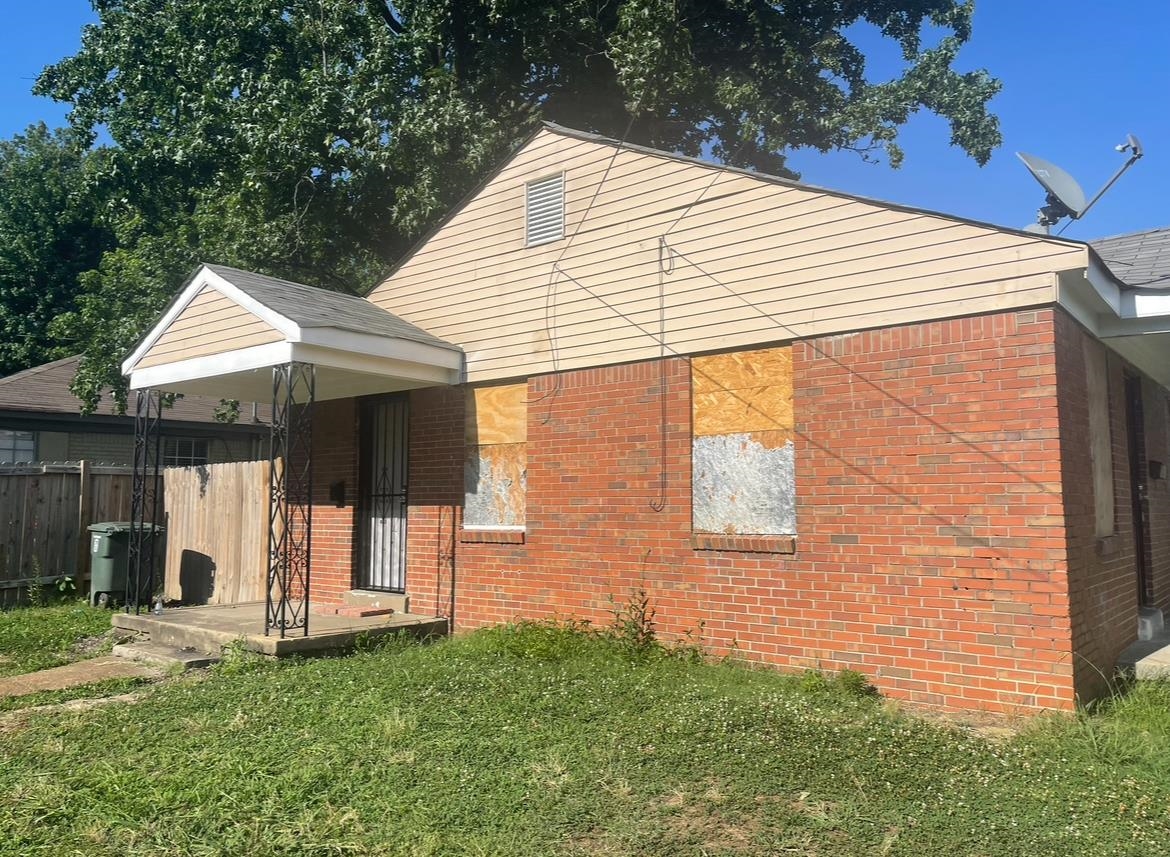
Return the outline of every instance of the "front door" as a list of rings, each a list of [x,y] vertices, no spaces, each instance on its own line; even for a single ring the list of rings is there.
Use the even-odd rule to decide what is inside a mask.
[[[401,593],[405,591],[406,528],[408,461],[408,399],[404,393],[365,401],[361,406],[361,480],[359,512],[361,528],[361,552],[355,584],[357,588]]]
[[[1125,383],[1127,427],[1133,527],[1134,533],[1139,607],[1153,606],[1152,580],[1150,575],[1151,551],[1149,528],[1148,469],[1145,447],[1144,414],[1141,377],[1126,375]]]

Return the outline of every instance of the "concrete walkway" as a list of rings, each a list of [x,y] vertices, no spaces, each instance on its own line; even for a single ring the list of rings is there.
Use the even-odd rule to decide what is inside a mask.
[[[157,677],[161,671],[142,664],[111,656],[104,656],[26,674],[0,678],[0,698],[21,696],[39,692],[59,690],[88,685],[112,679],[147,677]]]

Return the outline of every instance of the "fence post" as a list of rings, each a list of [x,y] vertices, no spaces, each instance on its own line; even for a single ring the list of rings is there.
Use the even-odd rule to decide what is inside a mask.
[[[89,577],[86,561],[89,551],[88,525],[90,524],[91,507],[90,496],[90,466],[88,461],[83,459],[79,463],[79,485],[78,524],[77,528],[78,536],[75,575],[76,591],[81,592]]]

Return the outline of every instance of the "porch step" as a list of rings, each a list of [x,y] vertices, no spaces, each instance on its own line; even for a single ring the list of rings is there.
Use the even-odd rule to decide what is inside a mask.
[[[313,608],[314,612],[320,615],[333,615],[362,618],[391,615],[399,611],[389,607],[354,606],[348,605],[320,605]]]
[[[342,598],[343,606],[379,609],[388,609],[400,613],[409,613],[409,595],[382,592],[367,590],[352,590],[343,594]],[[362,614],[340,614],[344,615],[364,615]],[[381,615],[379,614],[363,614],[367,615]]]
[[[114,656],[171,670],[185,671],[190,669],[205,668],[221,660],[220,656],[212,655],[189,648],[179,648],[145,640],[131,642],[115,645],[111,651]]]

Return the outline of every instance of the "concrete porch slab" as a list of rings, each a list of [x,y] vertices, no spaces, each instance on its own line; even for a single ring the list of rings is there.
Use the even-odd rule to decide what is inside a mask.
[[[1162,633],[1149,640],[1139,640],[1128,647],[1118,658],[1117,669],[1128,674],[1139,680],[1157,680],[1170,678],[1170,634]]]
[[[239,641],[247,650],[278,657],[299,654],[321,654],[352,649],[360,638],[373,638],[399,632],[407,632],[423,638],[446,634],[448,624],[444,618],[406,613],[369,617],[309,614],[309,635],[298,630],[283,638],[276,634],[264,635],[265,605],[262,601],[240,604],[171,608],[158,615],[151,613],[136,614],[121,613],[113,614],[113,627],[148,634],[152,642],[175,648],[217,654],[225,647]]]

